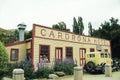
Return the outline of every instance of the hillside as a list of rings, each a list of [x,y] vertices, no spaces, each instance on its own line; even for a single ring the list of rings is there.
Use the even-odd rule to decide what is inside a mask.
[[[18,41],[18,37],[19,33],[17,29],[12,29],[8,30],[1,28],[0,29],[0,41],[4,43],[5,44],[11,43],[17,41]],[[32,37],[32,30],[30,31],[25,31],[25,39],[28,39]]]
[[[7,29],[0,28],[0,41],[6,44],[9,43],[13,42],[17,40],[18,31],[16,30],[10,29],[12,30],[5,30]]]

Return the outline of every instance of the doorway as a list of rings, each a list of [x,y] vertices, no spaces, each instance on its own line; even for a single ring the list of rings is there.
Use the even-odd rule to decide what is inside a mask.
[[[84,66],[85,65],[85,61],[86,49],[84,48],[80,48],[79,52],[80,62],[80,66]]]
[[[58,46],[55,50],[55,60],[60,61],[62,61],[62,56],[63,58],[62,52],[62,48],[58,48]]]

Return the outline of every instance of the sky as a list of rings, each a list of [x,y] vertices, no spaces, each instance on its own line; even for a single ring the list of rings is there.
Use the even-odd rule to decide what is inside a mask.
[[[52,27],[53,24],[57,24],[59,22],[64,21],[66,24],[68,29],[69,28],[72,32],[73,18],[74,16],[77,20],[78,16],[79,16],[83,18],[84,28],[85,28],[84,33],[87,34],[88,34],[88,23],[91,22],[94,29],[98,29],[99,28],[101,23],[104,23],[104,21],[110,21],[108,20],[112,17],[116,18],[120,20],[120,0],[0,0],[0,27],[6,29],[17,29],[17,25],[21,23],[25,23],[27,26],[26,30],[32,30],[33,26],[33,24],[37,24],[42,25],[49,27]]]

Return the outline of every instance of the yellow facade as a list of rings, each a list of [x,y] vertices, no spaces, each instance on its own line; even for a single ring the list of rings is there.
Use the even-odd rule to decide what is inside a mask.
[[[33,54],[34,52],[34,59],[33,63],[36,65],[38,62],[40,58],[39,55],[40,55],[39,48],[40,45],[49,45],[50,47],[50,62],[54,61],[55,59],[55,51],[56,47],[58,47],[62,48],[63,51],[62,52],[63,56],[62,56],[64,60],[66,58],[66,54],[65,49],[67,47],[72,47],[73,49],[73,59],[76,60],[78,65],[80,65],[80,57],[81,55],[80,48],[84,48],[86,49],[86,53],[89,52],[90,52],[90,48],[94,48],[95,50],[96,51],[97,51],[96,46],[100,45],[98,46],[102,47],[102,51],[104,51],[106,48],[110,54],[111,53],[110,46],[110,41],[108,40],[97,38],[85,36],[73,34],[74,33],[67,32],[56,30],[42,26],[36,25],[34,27],[34,32],[35,30],[34,35],[35,33],[34,38],[34,44],[33,46],[34,50]]]
[[[62,49],[61,54],[62,52],[62,59],[63,61],[66,57],[66,47],[71,47],[72,49],[72,54],[73,60],[76,60],[78,65],[80,65],[82,58],[83,60],[85,56],[82,55],[83,52],[86,53],[90,52],[91,47],[94,51],[98,51],[97,47],[100,47],[101,51],[105,51],[106,49],[110,54],[111,52],[110,45],[110,41],[108,40],[92,37],[80,35],[77,35],[70,32],[61,31],[50,28],[43,26],[34,24],[33,26],[33,30],[32,39],[30,41],[26,41],[22,43],[17,44],[8,46],[6,46],[9,56],[10,58],[11,48],[19,49],[19,59],[18,61],[24,60],[26,55],[26,49],[31,49],[32,59],[33,64],[36,70],[37,66],[37,64],[40,62],[41,58],[40,54],[41,55],[42,54],[41,51],[41,45],[45,45],[49,46],[49,62],[52,63],[56,58],[56,52],[57,54],[56,49],[58,48]],[[58,53],[60,53],[59,51],[58,49]],[[82,56],[83,58],[80,57]],[[83,51],[81,51],[82,49]]]
[[[6,46],[7,52],[8,52],[9,62],[14,63],[15,62],[19,62],[24,60],[26,56],[26,49],[30,49],[31,47],[31,41],[27,42],[25,42],[19,43],[19,42],[11,44]],[[10,59],[11,49],[18,49],[18,60],[16,61],[11,61]]]

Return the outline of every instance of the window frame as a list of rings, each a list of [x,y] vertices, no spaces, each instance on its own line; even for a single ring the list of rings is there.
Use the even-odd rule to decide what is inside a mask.
[[[67,48],[71,48],[72,50],[71,58],[73,59],[73,47],[66,47],[65,50],[66,54],[66,58],[70,58],[71,57],[67,57]]]
[[[96,50],[94,48],[90,48],[90,52],[93,52]],[[92,50],[93,50],[94,51],[92,51]]]
[[[101,53],[100,56],[102,58],[106,57],[105,56],[104,53]]]
[[[95,54],[87,54],[90,56],[87,58],[95,58]]]
[[[39,62],[41,62],[41,57],[40,59],[41,51],[41,47],[43,46],[47,46],[48,48],[48,61],[45,62],[50,62],[50,45],[39,45]],[[43,59],[42,61],[44,61]]]
[[[106,53],[104,54],[105,58],[108,58],[108,54]]]
[[[31,49],[32,48],[28,48],[27,50],[26,48],[26,55],[29,54],[30,58],[32,58]]]
[[[105,52],[108,52],[108,49],[104,49]]]
[[[10,57],[10,61],[18,61],[19,59],[19,49],[12,48],[11,50]],[[12,59],[12,50],[17,50],[17,58],[16,59]]]

